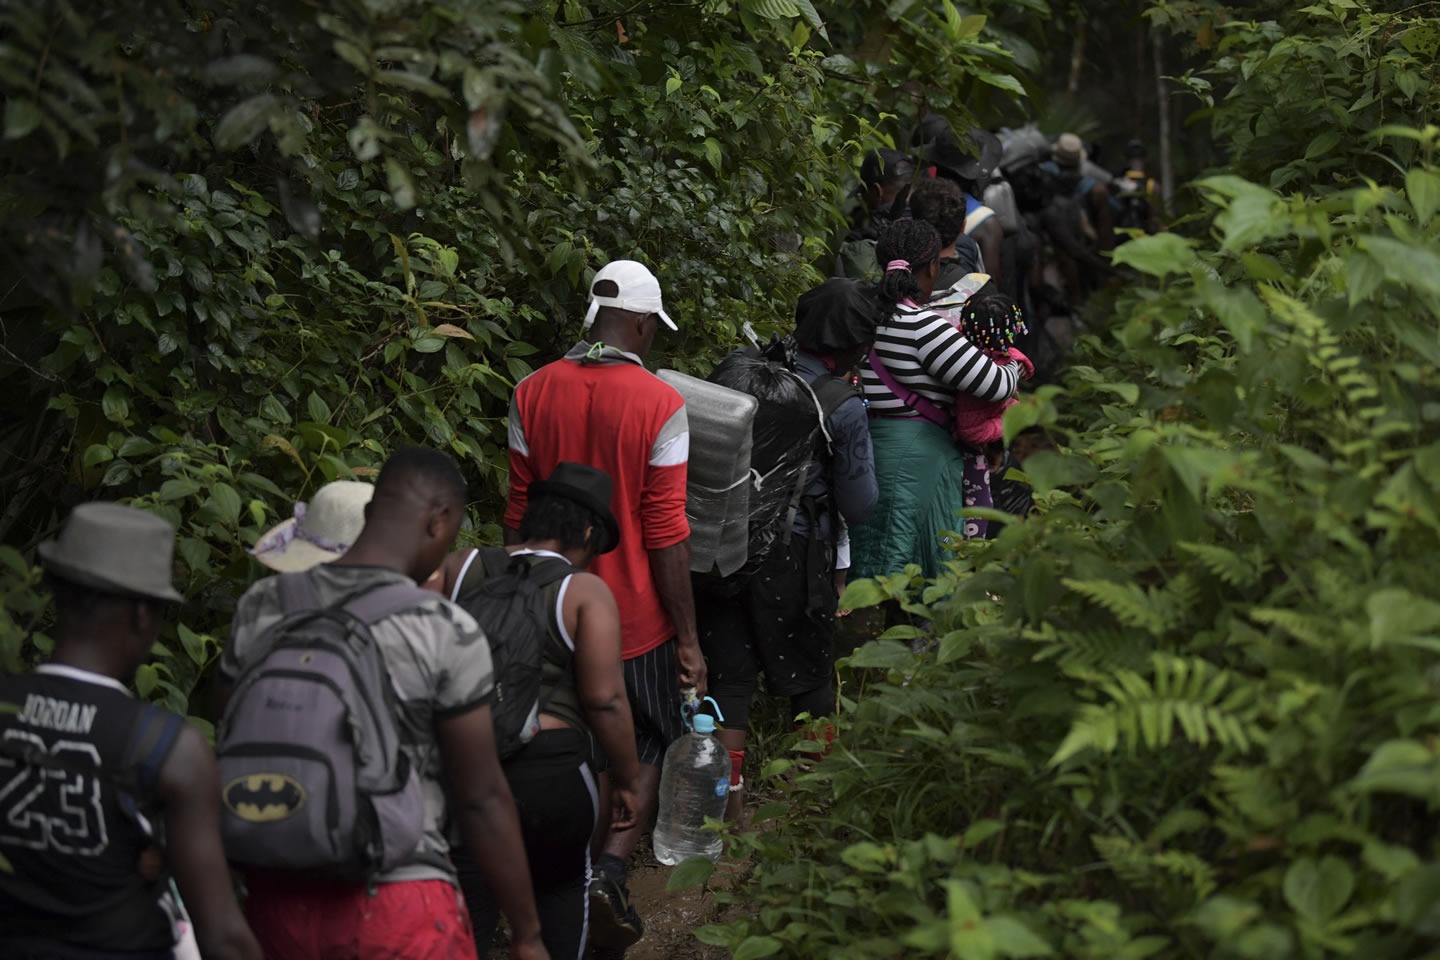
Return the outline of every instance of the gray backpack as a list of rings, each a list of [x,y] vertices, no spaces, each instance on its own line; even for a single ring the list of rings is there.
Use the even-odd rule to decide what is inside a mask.
[[[370,626],[433,595],[411,584],[386,584],[332,608],[323,607],[307,573],[280,574],[279,589],[284,617],[259,639],[259,654],[238,679],[217,731],[216,748],[222,787],[221,834],[228,860],[241,866],[314,872],[361,881],[408,862],[423,836],[425,817],[421,783],[400,741],[396,696]]]

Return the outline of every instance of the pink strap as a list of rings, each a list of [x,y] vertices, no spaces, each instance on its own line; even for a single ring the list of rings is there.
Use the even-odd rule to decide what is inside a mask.
[[[887,273],[894,271],[908,271],[911,266],[909,261],[902,259],[897,259],[888,262],[885,269]]]
[[[932,402],[899,384],[881,360],[875,348],[869,350],[869,361],[872,369],[885,387],[889,390],[908,407],[923,419],[946,430],[950,429],[951,417]]]

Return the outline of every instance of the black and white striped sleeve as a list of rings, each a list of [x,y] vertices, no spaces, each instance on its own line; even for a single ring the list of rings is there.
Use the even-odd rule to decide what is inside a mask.
[[[923,325],[917,340],[917,353],[921,365],[929,375],[959,393],[971,394],[987,402],[1002,402],[1015,394],[1020,377],[1018,363],[999,364],[993,361],[945,318],[938,315],[932,315]]]

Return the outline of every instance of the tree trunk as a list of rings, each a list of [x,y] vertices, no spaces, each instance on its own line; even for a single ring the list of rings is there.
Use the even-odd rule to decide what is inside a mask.
[[[1073,12],[1075,19],[1075,25],[1070,62],[1070,67],[1067,85],[1067,91],[1072,97],[1078,93],[1084,61],[1085,50],[1087,37],[1087,21],[1084,11],[1077,6]]]
[[[1135,13],[1134,46],[1132,65],[1134,73],[1131,86],[1134,96],[1134,136],[1143,140],[1150,140],[1143,117],[1146,111],[1145,96],[1146,79],[1145,50],[1148,27],[1144,15],[1147,0],[1137,0]]]
[[[1171,143],[1171,105],[1166,87],[1161,34],[1152,27],[1150,31],[1156,87],[1159,130],[1159,150],[1161,195],[1167,214],[1170,208],[1174,190],[1174,176]]]

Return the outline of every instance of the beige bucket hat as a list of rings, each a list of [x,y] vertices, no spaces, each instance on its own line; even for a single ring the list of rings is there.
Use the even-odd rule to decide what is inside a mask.
[[[296,502],[293,517],[277,525],[262,535],[251,552],[263,565],[280,572],[302,571],[338,558],[354,543],[365,524],[364,509],[374,494],[374,484],[357,481],[334,481],[319,489],[309,502]]]

